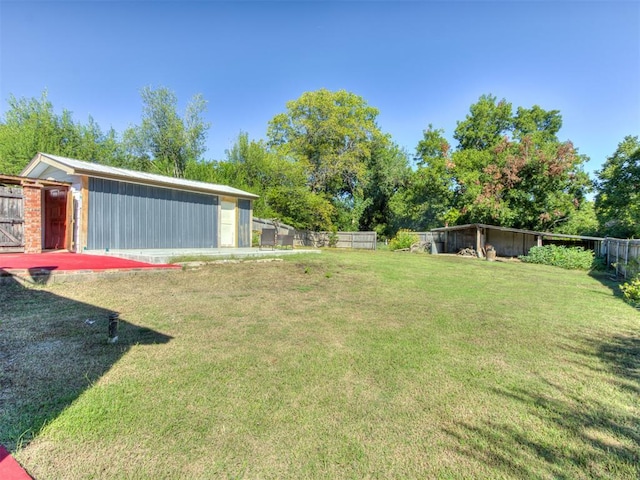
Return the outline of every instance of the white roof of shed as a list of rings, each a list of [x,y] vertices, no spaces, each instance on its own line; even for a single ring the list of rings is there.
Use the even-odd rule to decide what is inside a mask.
[[[91,177],[110,179],[191,191],[206,192],[248,198],[259,198],[257,195],[229,186],[166,176],[105,165],[43,153],[38,153],[22,172],[21,176],[39,178],[48,167],[58,168],[69,175],[85,175]]]

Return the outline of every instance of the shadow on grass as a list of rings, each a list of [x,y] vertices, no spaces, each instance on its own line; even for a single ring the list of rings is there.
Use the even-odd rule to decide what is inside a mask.
[[[619,381],[618,385],[622,388],[630,391],[633,393],[640,395],[640,337],[634,335],[630,333],[627,335],[618,335],[614,336],[607,342],[593,342],[597,350],[597,355],[607,367],[610,370],[615,374]]]
[[[108,343],[108,315],[113,312],[96,306],[68,299],[38,288],[27,288],[4,275],[0,290],[0,405],[0,442],[11,451],[28,444],[46,424],[53,420],[117,362],[132,346],[168,343],[172,337],[135,325],[120,317],[117,343]]]
[[[615,276],[615,272],[610,270],[604,271],[597,270],[593,270],[589,272],[589,276],[595,279],[605,286],[611,290],[614,296],[624,301],[623,295],[620,286],[624,281],[624,280]]]
[[[596,362],[585,359],[584,363],[577,364],[577,374],[586,373],[579,367],[590,368],[594,372],[607,372],[608,381],[625,394],[614,399],[545,381],[538,392],[521,388],[492,388],[493,392],[524,407],[530,418],[520,423],[495,420],[479,423],[458,422],[445,431],[456,440],[458,453],[490,468],[502,470],[509,478],[626,478],[633,479],[640,478],[640,419],[637,414],[637,409],[631,408],[640,393],[640,335],[631,334],[614,336],[604,341],[593,339],[584,340],[584,347],[571,350],[575,353],[598,357]]]

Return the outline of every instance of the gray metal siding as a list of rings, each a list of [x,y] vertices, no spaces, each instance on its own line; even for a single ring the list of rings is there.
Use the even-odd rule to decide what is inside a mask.
[[[89,178],[89,196],[88,249],[179,248],[217,248],[218,212],[218,196],[95,178]]]
[[[238,219],[238,247],[243,248],[251,247],[251,201],[249,200],[239,199],[237,204],[239,212]]]

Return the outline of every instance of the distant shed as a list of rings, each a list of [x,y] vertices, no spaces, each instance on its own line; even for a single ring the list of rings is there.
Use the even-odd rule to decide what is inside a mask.
[[[43,211],[54,202],[69,205],[67,209],[60,209],[60,218],[56,220],[65,227],[66,248],[73,251],[112,249],[200,248],[237,247],[250,247],[254,194],[228,186],[175,178],[92,163],[39,152],[22,172],[23,177],[64,182],[70,186],[55,190],[55,198],[43,197]]]
[[[468,224],[432,229],[432,232],[440,232],[444,237],[441,253],[455,253],[464,248],[473,248],[479,257],[485,257],[485,248],[487,244],[492,245],[498,256],[507,257],[516,257],[522,255],[527,255],[531,247],[552,244],[579,246],[596,252],[600,252],[600,246],[604,238],[598,237],[558,234],[550,232],[542,232],[496,226],[484,224]]]

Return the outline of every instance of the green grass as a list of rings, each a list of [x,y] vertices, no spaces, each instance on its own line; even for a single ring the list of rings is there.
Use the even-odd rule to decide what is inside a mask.
[[[327,250],[320,255],[295,255],[274,263],[217,264],[191,271],[55,285],[44,288],[1,287],[0,386],[0,441],[15,450],[16,458],[38,479],[78,478],[639,478],[640,468],[640,313],[620,300],[615,286],[580,272],[530,264],[491,262],[457,257]],[[120,343],[106,344],[106,316],[112,309],[121,313]]]

